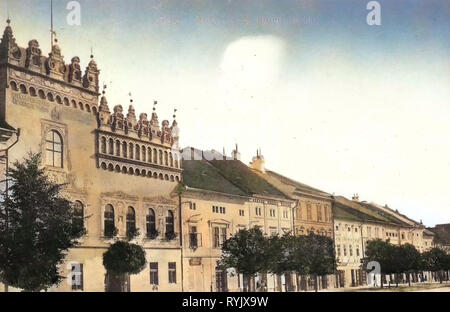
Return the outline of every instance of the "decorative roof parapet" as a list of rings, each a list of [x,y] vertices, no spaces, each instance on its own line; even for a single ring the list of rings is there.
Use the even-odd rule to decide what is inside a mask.
[[[133,100],[131,100],[127,115],[125,116],[121,105],[115,105],[112,114],[110,112],[105,94],[103,90],[103,95],[100,101],[99,112],[99,129],[127,136],[131,138],[144,140],[145,141],[156,141],[155,143],[169,146],[176,149],[178,146],[179,134],[177,122],[175,120],[171,128],[168,120],[164,120],[160,126],[158,122],[158,118],[155,107],[152,116],[152,120],[149,121],[146,113],[141,113],[139,116],[139,120],[136,119],[136,113],[133,104]],[[156,100],[154,105],[157,104]]]
[[[0,44],[0,63],[14,65],[20,68],[26,69],[75,86],[98,94],[99,90],[99,77],[100,71],[92,56],[83,76],[80,66],[80,57],[73,57],[70,64],[65,64],[60,48],[56,39],[52,43],[52,49],[48,56],[43,56],[38,41],[34,39],[29,41],[26,49],[18,46],[14,37],[10,19],[8,19]]]

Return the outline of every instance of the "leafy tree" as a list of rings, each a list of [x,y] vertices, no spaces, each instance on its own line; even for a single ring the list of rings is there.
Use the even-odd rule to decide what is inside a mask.
[[[263,234],[259,228],[253,228],[249,230],[240,230],[234,235],[223,243],[222,248],[222,256],[218,266],[226,269],[229,268],[234,268],[237,273],[243,274],[244,278],[247,281],[246,285],[251,285],[250,280],[258,273],[266,273],[269,271],[269,267],[271,256],[269,253],[269,241]]]
[[[384,241],[380,239],[376,239],[367,242],[364,263],[363,267],[367,269],[367,264],[372,261],[377,261],[380,265],[381,274],[389,274],[393,273],[393,265],[392,261],[393,257],[393,247],[388,241]],[[383,282],[381,282],[381,289],[383,286]]]
[[[409,244],[405,244],[400,246],[396,246],[395,249],[397,250],[396,255],[396,259],[399,263],[399,268],[398,273],[406,273],[409,286],[411,286],[411,279],[410,277],[412,273],[418,272],[421,268],[421,257],[420,253],[413,245]]]
[[[7,178],[10,186],[2,195],[0,203],[0,279],[5,283],[25,291],[42,291],[60,283],[64,279],[59,272],[59,266],[63,264],[69,249],[78,245],[77,239],[83,236],[85,232],[82,222],[74,222],[74,205],[60,195],[65,185],[53,183],[45,174],[44,170],[40,167],[41,161],[40,154],[34,154],[30,152],[23,162],[16,161],[8,173]]]
[[[289,233],[282,236],[272,236],[269,241],[269,245],[271,258],[271,262],[269,266],[269,271],[274,274],[281,275],[287,273],[294,272],[300,275],[305,275],[309,273],[308,261],[305,236],[294,236]]]
[[[334,274],[336,271],[336,266],[334,244],[332,239],[326,236],[316,235],[313,233],[311,233],[307,236],[303,236],[299,238],[306,241],[302,245],[303,249],[306,254],[307,264],[307,272],[314,277],[315,290],[317,293],[318,289],[317,277],[324,276],[330,274]]]
[[[146,255],[144,250],[141,246],[124,241],[118,241],[111,245],[103,255],[103,264],[110,276],[123,282],[128,275],[132,275],[140,273],[145,267],[147,262],[146,259]]]
[[[303,241],[300,237],[291,235],[290,233],[287,233],[282,236],[276,235],[269,238],[268,250],[266,259],[269,261],[269,272],[279,276],[289,274],[293,272],[303,275],[306,274],[307,265],[306,260],[306,253],[303,247]]]
[[[442,271],[444,270],[448,271],[450,269],[449,264],[450,266],[450,257],[442,248],[435,247],[424,253],[423,257],[425,265],[425,269],[438,274],[439,280],[442,284]]]

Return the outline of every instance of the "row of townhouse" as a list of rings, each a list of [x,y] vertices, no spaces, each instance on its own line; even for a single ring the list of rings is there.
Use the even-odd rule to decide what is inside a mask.
[[[422,224],[410,219],[396,211],[393,210],[388,207],[362,201],[361,202],[356,194],[351,200],[341,196],[336,196],[334,203],[334,224],[336,255],[338,270],[338,274],[336,280],[336,287],[351,287],[365,285],[367,282],[367,275],[362,267],[362,262],[365,256],[365,250],[368,241],[375,239],[389,240],[389,242],[395,245],[399,245],[408,243],[414,245],[418,251],[423,252],[433,247],[433,242],[434,234],[425,228]]]
[[[424,236],[422,227],[405,217],[376,217],[367,224],[356,218],[362,209],[372,216],[385,208],[362,203],[348,202],[324,192],[265,169],[265,160],[259,151],[249,166],[241,162],[237,148],[230,159],[218,153],[208,152],[220,157],[205,157],[205,152],[189,148],[179,150],[179,128],[175,115],[171,123],[167,120],[159,121],[155,101],[151,114],[141,113],[137,117],[132,100],[126,112],[122,105],[109,106],[104,88],[100,94],[100,70],[92,54],[85,71],[81,69],[79,57],[74,56],[67,65],[57,41],[53,43],[48,57],[44,55],[37,40],[30,40],[25,47],[18,44],[9,19],[0,43],[0,154],[1,172],[4,177],[6,167],[17,160],[22,160],[30,151],[42,154],[42,167],[53,181],[67,184],[63,194],[76,205],[77,217],[83,219],[87,234],[81,241],[81,245],[69,252],[66,263],[61,267],[61,274],[68,277],[68,282],[54,287],[49,291],[215,291],[238,290],[246,288],[279,291],[309,290],[313,283],[308,277],[284,276],[257,276],[250,285],[243,285],[243,278],[217,269],[221,244],[240,228],[260,227],[267,235],[291,232],[297,235],[313,233],[336,238],[337,250],[347,254],[339,257],[341,271],[359,270],[357,257],[362,257],[365,241],[374,234],[400,242],[409,240],[423,249],[431,243]],[[141,235],[133,241],[143,246],[148,264],[144,270],[123,283],[108,275],[102,263],[103,254],[114,240],[111,236],[111,228],[117,228],[119,239],[126,238],[127,229],[139,227]],[[335,287],[342,284],[338,276],[323,277],[319,288]],[[352,232],[350,237],[341,230],[354,226],[366,234]],[[74,272],[81,275],[81,284],[70,282]],[[343,207],[349,206],[352,210],[342,213],[343,209],[336,208],[336,203]],[[385,216],[397,214],[386,208]],[[180,184],[186,190],[179,194]],[[354,266],[346,265],[353,260]]]

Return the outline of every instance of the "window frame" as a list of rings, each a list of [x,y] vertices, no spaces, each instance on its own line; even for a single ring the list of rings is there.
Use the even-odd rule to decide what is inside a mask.
[[[176,284],[177,282],[177,278],[176,273],[177,275],[176,268],[176,262],[169,262],[168,265],[168,283],[171,284]]]
[[[51,166],[49,167],[64,169],[64,140],[62,134],[58,130],[54,129],[49,129],[46,134],[45,139],[45,153],[46,157],[45,162],[46,166]],[[60,155],[60,165],[55,165],[55,157],[56,153]],[[60,151],[56,150],[55,145],[60,147]],[[55,137],[59,139],[59,142],[55,142]],[[52,135],[51,139],[47,136]],[[50,143],[51,144],[51,148],[48,147]],[[51,159],[48,158],[51,154]]]

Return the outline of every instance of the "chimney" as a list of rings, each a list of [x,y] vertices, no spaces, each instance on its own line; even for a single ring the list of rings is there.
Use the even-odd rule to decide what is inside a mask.
[[[251,164],[250,162],[250,167],[253,169],[258,171],[262,173],[265,173],[265,161],[260,149],[258,149],[257,152],[256,157],[253,157]]]
[[[352,200],[356,202],[359,202],[359,196],[357,193],[353,195]]]
[[[234,160],[240,160],[241,155],[240,154],[238,150],[238,144],[236,144],[236,147],[234,151],[233,149],[232,156]]]

